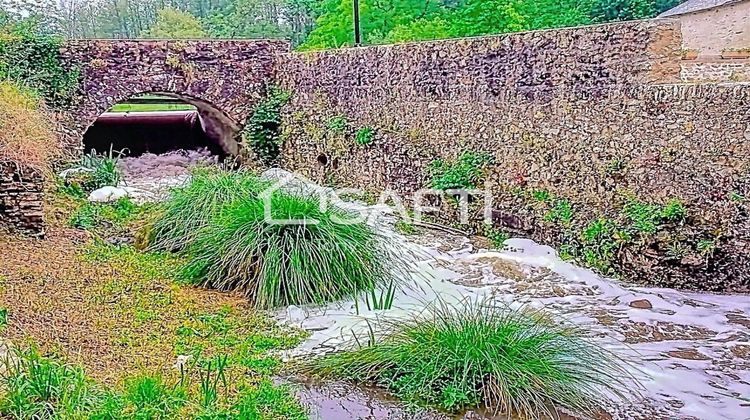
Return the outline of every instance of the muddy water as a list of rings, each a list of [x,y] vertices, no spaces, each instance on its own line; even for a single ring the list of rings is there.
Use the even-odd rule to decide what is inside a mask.
[[[629,401],[614,402],[607,413],[617,419],[645,419],[668,418],[693,419],[750,419],[750,342],[750,297],[745,295],[717,295],[685,292],[656,288],[630,287],[560,260],[553,249],[522,239],[509,240],[506,252],[492,252],[475,248],[467,238],[426,233],[409,239],[402,244],[420,254],[419,273],[413,285],[397,295],[393,310],[363,312],[364,304],[359,305],[361,312],[357,315],[353,301],[318,309],[291,307],[279,313],[280,320],[311,331],[309,339],[286,356],[326,353],[346,347],[353,333],[366,338],[367,322],[376,325],[379,318],[401,316],[420,309],[437,296],[456,302],[467,297],[487,297],[512,305],[526,305],[543,308],[592,331],[599,343],[623,356],[632,365],[632,371],[642,386],[632,385],[636,393]],[[331,415],[323,418],[349,418],[345,410]],[[350,398],[344,394],[340,402]],[[327,401],[328,407],[337,405]]]

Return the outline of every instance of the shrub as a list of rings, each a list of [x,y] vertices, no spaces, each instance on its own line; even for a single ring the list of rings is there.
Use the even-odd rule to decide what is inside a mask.
[[[550,412],[551,405],[562,406],[582,414],[593,414],[608,403],[607,393],[623,397],[631,377],[612,354],[591,343],[579,328],[555,323],[539,312],[501,308],[487,301],[468,301],[454,307],[440,301],[409,320],[399,319],[385,322],[387,331],[383,338],[368,347],[359,347],[351,351],[325,356],[306,363],[302,369],[326,377],[334,377],[375,384],[386,388],[401,398],[413,403],[434,406],[454,412],[481,404],[494,411],[534,418],[547,414],[555,418]]]
[[[186,403],[187,396],[184,390],[180,387],[171,387],[166,385],[161,378],[152,376],[140,376],[127,381],[125,388],[124,400],[125,406],[125,411],[132,413],[134,418],[146,419],[167,418]]]
[[[69,104],[78,86],[79,71],[74,68],[70,68],[65,65],[60,54],[62,39],[49,33],[43,25],[33,18],[16,20],[0,17],[0,80],[11,80],[37,91],[50,106],[63,106]]]
[[[153,249],[171,251],[186,249],[194,240],[198,234],[220,211],[223,207],[229,203],[242,200],[254,199],[266,184],[250,173],[243,171],[236,172],[207,168],[201,168],[193,170],[190,184],[185,187],[172,190],[170,197],[158,211],[159,215],[153,224],[149,226],[150,246]]]
[[[277,87],[271,87],[266,98],[258,104],[254,112],[249,118],[241,134],[244,143],[249,146],[266,165],[271,165],[275,163],[280,153],[280,140],[281,112],[282,107],[288,102],[292,94]]]
[[[105,225],[120,226],[133,220],[137,214],[141,211],[141,208],[135,204],[128,198],[124,197],[111,204],[104,204],[87,202],[77,209],[71,216],[69,220],[69,225],[75,228],[89,230]]]
[[[20,88],[9,82],[0,80],[0,160],[5,159],[39,168],[43,170],[49,170],[49,163],[61,153],[55,134],[51,129],[52,124],[40,100],[31,91]]]
[[[93,171],[85,173],[84,180],[81,186],[86,191],[90,192],[103,187],[110,186],[116,186],[120,183],[122,176],[121,171],[118,169],[117,164],[119,159],[111,149],[108,154],[98,154],[93,149],[88,155],[84,155],[81,161],[81,166]]]
[[[356,143],[361,146],[365,146],[369,144],[374,140],[374,136],[375,132],[372,127],[363,127],[357,131],[355,138]]]
[[[455,162],[447,162],[439,159],[432,162],[428,169],[431,176],[431,187],[439,190],[464,189],[473,189],[477,188],[483,177],[485,168],[492,161],[492,157],[485,153],[463,152]]]
[[[295,220],[299,224],[276,224],[265,221],[265,206],[262,200],[241,200],[225,208],[200,232],[190,250],[192,262],[187,265],[183,274],[190,281],[221,290],[242,290],[258,308],[270,308],[292,304],[323,303],[335,301],[396,282],[404,264],[386,245],[384,240],[368,225],[363,223],[340,223],[339,221],[353,218],[351,213],[334,208],[322,212],[318,197],[302,197],[277,191],[270,196],[270,216],[276,220]]]
[[[345,116],[341,115],[337,115],[329,119],[327,123],[328,129],[332,132],[336,134],[343,134],[346,130],[348,126],[348,121]]]

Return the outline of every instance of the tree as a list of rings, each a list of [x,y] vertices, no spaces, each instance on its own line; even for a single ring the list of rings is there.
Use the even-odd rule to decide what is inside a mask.
[[[140,35],[144,38],[173,39],[204,38],[206,34],[200,21],[190,13],[171,8],[165,8],[158,11],[155,23],[147,30]]]

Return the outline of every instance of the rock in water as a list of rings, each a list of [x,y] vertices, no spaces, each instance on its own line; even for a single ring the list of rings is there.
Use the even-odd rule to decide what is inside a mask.
[[[128,191],[123,188],[114,187],[110,186],[105,187],[101,188],[94,191],[88,196],[88,201],[92,202],[107,203],[116,201],[129,195]]]

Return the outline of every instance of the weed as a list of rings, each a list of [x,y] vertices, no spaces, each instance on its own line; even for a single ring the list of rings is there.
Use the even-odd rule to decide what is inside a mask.
[[[288,102],[291,98],[291,93],[274,86],[269,88],[267,97],[257,105],[253,113],[248,119],[244,128],[241,133],[242,138],[244,143],[248,145],[265,164],[270,165],[275,163],[281,151],[280,129],[281,125],[281,110]]]
[[[308,418],[306,413],[299,403],[292,395],[288,387],[282,386],[276,386],[267,379],[254,386],[243,390],[240,401],[233,408],[233,418],[244,419],[262,419],[267,418],[272,419],[303,420]]]
[[[69,226],[80,229],[90,230],[107,225],[121,227],[135,219],[141,212],[141,208],[132,202],[129,198],[125,197],[118,200],[114,203],[110,204],[103,204],[87,202],[77,209],[70,217],[69,222]]]
[[[605,169],[607,174],[611,175],[615,175],[619,174],[626,168],[626,164],[624,160],[620,158],[614,158],[608,162]]]
[[[100,394],[87,379],[80,368],[63,364],[55,360],[42,357],[34,348],[29,350],[13,350],[4,361],[5,369],[0,379],[3,391],[0,401],[0,412],[4,416],[15,418],[81,418],[85,414],[95,409],[100,403]]]
[[[486,167],[492,162],[492,158],[488,153],[468,152],[463,152],[455,162],[447,162],[440,159],[434,161],[429,165],[428,170],[431,176],[430,186],[438,190],[465,189],[476,189],[482,180]]]
[[[359,129],[356,133],[355,138],[356,143],[361,146],[365,146],[373,142],[375,133],[375,130],[371,127],[364,127]]]
[[[200,385],[201,405],[205,408],[213,407],[219,399],[219,392],[218,387],[220,382],[226,389],[227,383],[225,372],[228,362],[228,355],[216,356],[213,360],[208,362],[206,368],[200,372]]]
[[[630,376],[615,356],[590,342],[584,332],[573,326],[554,323],[540,312],[502,308],[488,301],[466,301],[454,306],[439,301],[412,318],[386,322],[387,334],[379,341],[367,347],[352,345],[352,351],[325,356],[306,363],[303,370],[325,377],[335,377],[382,386],[408,402],[434,406],[453,412],[481,404],[494,411],[525,417],[554,416],[549,411],[551,405],[558,405],[582,414],[593,414],[608,403],[607,393],[623,397],[627,392]]]
[[[729,195],[729,199],[734,202],[739,203],[746,201],[746,197],[743,195],[735,191],[732,191]]]
[[[158,217],[148,228],[149,241],[151,249],[170,251],[183,250],[187,248],[201,231],[228,203],[244,200],[254,200],[259,192],[267,186],[255,176],[245,171],[230,171],[203,168],[194,170],[189,185],[183,188],[174,189],[169,198],[158,211]]]
[[[392,307],[395,295],[398,289],[396,284],[392,282],[378,291],[374,289],[369,292],[369,295],[365,295],[365,300],[369,311],[370,310],[390,310]]]
[[[564,226],[568,226],[571,224],[573,216],[573,211],[572,206],[568,200],[562,199],[555,199],[552,209],[545,214],[544,219],[549,222],[558,223],[562,224]]]
[[[582,232],[581,237],[582,246],[581,253],[583,258],[583,262],[589,267],[594,268],[603,273],[607,273],[611,272],[611,266],[615,256],[615,252],[618,248],[619,244],[617,240],[618,234],[616,225],[610,220],[604,218],[600,218],[590,223]]]
[[[341,115],[337,115],[329,119],[327,123],[328,129],[332,132],[336,134],[343,134],[346,130],[349,124],[345,116]]]
[[[698,242],[696,246],[697,251],[704,257],[711,257],[715,253],[717,246],[715,239],[703,239]]]
[[[483,230],[483,235],[488,239],[489,239],[493,246],[498,249],[505,249],[505,242],[511,237],[508,233],[500,229],[498,229],[489,224],[485,224]]]
[[[224,209],[199,236],[190,250],[192,259],[183,272],[184,277],[202,285],[223,290],[239,290],[245,293],[257,307],[266,308],[295,304],[332,302],[395,281],[405,269],[404,257],[389,249],[385,241],[369,225],[362,223],[340,223],[352,219],[354,215],[339,209],[321,210],[319,198],[296,196],[277,191],[270,196],[271,219],[296,222],[292,224],[274,224],[266,222],[266,206],[259,200],[240,201]]]
[[[668,246],[666,253],[667,257],[675,259],[680,259],[686,256],[690,251],[689,247],[684,244],[677,241],[672,241]]]
[[[85,191],[90,192],[103,187],[110,186],[116,186],[120,183],[122,176],[120,171],[117,165],[121,152],[114,152],[111,148],[108,154],[98,154],[93,149],[88,155],[84,155],[81,161],[81,167],[91,170],[90,172],[85,172],[81,174],[81,180],[78,181],[81,188]]]
[[[125,412],[130,413],[134,418],[145,419],[168,418],[186,403],[187,399],[186,391],[182,388],[178,387],[171,387],[165,384],[161,377],[142,375],[126,381],[124,397]]]
[[[9,312],[7,308],[0,308],[0,331],[6,327],[8,323]]]
[[[401,233],[403,235],[414,235],[417,231],[415,225],[409,221],[401,219],[396,222],[394,226],[397,232]]]
[[[660,216],[664,221],[673,222],[678,222],[682,220],[686,217],[687,212],[684,205],[680,200],[672,199],[662,208]]]
[[[538,190],[533,190],[531,194],[532,194],[533,199],[538,202],[543,203],[548,202],[553,198],[552,195],[549,191],[540,189]]]
[[[686,210],[683,204],[678,200],[670,200],[664,207],[657,205],[644,203],[630,197],[623,207],[622,212],[631,223],[633,228],[638,232],[645,234],[652,234],[656,233],[660,225],[667,222],[677,222],[685,218],[686,214]]]

